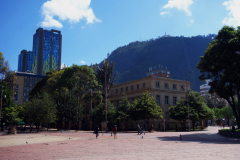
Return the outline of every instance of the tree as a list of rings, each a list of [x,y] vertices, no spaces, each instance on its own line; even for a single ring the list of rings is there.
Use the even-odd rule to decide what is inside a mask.
[[[37,97],[38,98],[34,98],[30,101],[24,104],[21,116],[23,116],[25,121],[31,123],[29,124],[35,123],[37,127],[37,129],[39,129],[39,125],[40,123],[44,124],[53,122],[56,120],[56,116],[57,112],[54,102],[48,94],[43,94],[45,95],[41,95],[41,98]]]
[[[213,111],[209,108],[207,106],[205,102],[204,103],[205,98],[201,96],[199,92],[191,91],[188,94],[189,112],[189,118],[192,122],[192,126],[193,130],[195,129],[194,127],[197,120],[202,120],[210,118],[212,118],[213,114]],[[176,120],[180,121],[181,124],[183,129],[187,128],[185,126],[186,121],[188,118],[188,112],[187,101],[185,101],[186,97],[185,98],[180,100],[177,104],[176,106],[172,106],[169,110],[170,113],[170,117]]]
[[[191,121],[192,119],[192,126],[194,131],[195,122],[196,123],[198,119],[199,120],[212,119],[213,115],[213,111],[209,108],[205,102],[205,99],[199,92],[191,91],[188,93],[189,109],[190,107],[189,116]]]
[[[133,107],[131,117],[135,120],[144,120],[148,127],[149,128],[150,119],[157,119],[162,118],[162,112],[161,108],[157,104],[155,101],[154,97],[150,96],[150,94],[146,91],[141,98],[134,100],[133,105]]]
[[[7,82],[3,81],[0,84],[0,86],[4,86],[0,88],[3,89],[2,94],[3,92],[2,101],[2,108],[1,125],[1,130],[3,130],[3,123],[6,123],[11,125],[21,120],[18,118],[18,114],[17,107],[14,105],[12,97],[12,93],[10,89],[7,86]]]
[[[240,110],[236,110],[238,109],[240,104],[238,104],[234,101],[236,100],[240,101],[240,57],[239,53],[240,43],[240,27],[236,30],[232,27],[224,26],[218,33],[214,40],[209,44],[203,56],[200,57],[200,61],[197,66],[201,73],[200,80],[211,79],[212,81],[208,84],[211,86],[210,93],[216,93],[222,98],[226,99],[231,107],[236,118],[237,124],[240,128]]]
[[[6,74],[9,70],[9,64],[7,60],[6,62],[2,52],[0,52],[0,79],[3,80],[5,78]]]
[[[220,108],[216,108],[212,109],[214,110],[214,116],[220,120],[220,122],[223,118],[227,119],[228,126],[229,124],[230,126],[229,122],[231,121],[229,120],[234,118],[232,110],[229,108],[231,106],[225,106],[223,107],[219,109]]]
[[[105,99],[105,87],[107,87],[107,92],[108,94],[111,88],[114,83],[115,77],[116,79],[117,74],[116,73],[113,77],[113,72],[115,63],[113,62],[109,63],[106,59],[103,61],[102,68],[99,68],[99,66],[97,66],[97,75],[96,73],[97,78],[101,84],[103,88],[101,89],[103,89],[102,94],[103,92],[103,96]]]
[[[126,96],[125,94],[124,97],[120,102],[119,105],[116,109],[116,116],[115,114],[116,119],[122,122],[126,127],[126,123],[130,121],[131,119],[131,112],[132,106],[129,102],[129,101]]]
[[[180,99],[176,106],[173,106],[169,108],[169,115],[171,118],[179,121],[182,127],[182,130],[186,130],[186,121],[188,118],[188,109],[184,99]]]
[[[100,103],[99,105],[98,105],[90,111],[90,117],[91,121],[96,122],[94,123],[99,123],[104,121],[105,119],[105,103],[101,102]],[[108,108],[108,120],[109,122],[113,122],[115,121],[115,117],[116,109],[112,103],[108,100],[107,102]]]
[[[51,70],[47,72],[46,77],[39,81],[31,92],[31,97],[35,97],[45,93],[49,93],[54,100],[57,107],[58,127],[59,128],[62,121],[64,119],[68,121],[68,127],[71,126],[71,121],[78,121],[78,130],[79,128],[79,122],[81,121],[82,113],[82,108],[81,104],[86,97],[89,97],[88,92],[92,89],[96,89],[100,88],[93,69],[87,66],[82,66],[74,65],[59,71]]]
[[[71,67],[69,67],[65,69],[62,75],[57,84],[57,86],[62,86],[67,88],[72,94],[77,96],[77,107],[76,105],[77,111],[78,129],[80,129],[79,126],[79,124],[82,112],[81,111],[82,109],[81,104],[83,100],[87,94],[86,93],[90,91],[92,89],[98,89],[99,87],[98,81],[97,81],[95,73],[93,69],[88,67],[89,66],[82,66],[74,65]]]

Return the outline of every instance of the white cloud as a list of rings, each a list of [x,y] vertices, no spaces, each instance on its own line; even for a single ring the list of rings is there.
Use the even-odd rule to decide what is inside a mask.
[[[226,1],[222,4],[225,6],[226,6],[226,10],[229,10],[228,17],[225,17],[222,22],[225,25],[227,25],[235,27],[240,26],[240,1],[238,0],[228,0],[230,1]]]
[[[192,14],[190,10],[189,9],[190,5],[194,2],[191,0],[168,0],[168,4],[167,4],[162,7],[163,9],[176,8],[181,11],[183,10],[188,16],[191,16]]]
[[[86,19],[88,25],[90,23],[101,22],[101,20],[97,19],[94,14],[92,9],[90,7],[91,0],[51,0],[46,2],[42,5],[41,12],[44,17],[44,21],[41,22],[41,26],[46,27],[54,27],[61,28],[64,26],[57,20],[52,18],[54,17],[58,17],[58,19],[63,21],[67,20],[71,23],[76,23],[83,19]]]
[[[63,26],[60,22],[54,19],[53,18],[51,15],[45,15],[44,21],[42,23],[41,21],[41,26],[44,27],[53,27],[53,26],[58,28],[62,28]]]
[[[191,20],[190,21],[191,24],[195,22],[194,21],[193,19]]]
[[[84,61],[80,61],[80,63],[84,65],[85,64],[87,63]]]
[[[169,14],[169,12],[161,12],[160,15],[162,16],[166,14]]]

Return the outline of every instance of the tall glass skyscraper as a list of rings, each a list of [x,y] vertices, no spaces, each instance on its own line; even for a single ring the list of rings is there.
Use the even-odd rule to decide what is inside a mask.
[[[38,28],[33,36],[33,60],[32,69],[33,73],[40,75],[45,75],[48,70],[52,69],[59,70],[61,65],[61,52],[62,38],[61,31],[55,30],[43,30],[43,28]]]
[[[32,72],[33,58],[33,53],[31,52],[32,51],[22,50],[18,57],[18,71],[21,72],[28,72],[26,71]]]

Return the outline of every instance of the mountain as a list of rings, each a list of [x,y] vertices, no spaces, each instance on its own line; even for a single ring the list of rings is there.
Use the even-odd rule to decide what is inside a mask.
[[[122,83],[146,77],[146,72],[148,72],[150,67],[152,67],[152,70],[157,69],[160,67],[166,68],[171,71],[171,78],[173,79],[186,80],[186,74],[192,71],[194,72],[188,75],[188,79],[191,83],[191,89],[197,91],[201,90],[198,88],[205,82],[201,82],[198,78],[200,76],[200,72],[196,68],[196,66],[200,60],[200,56],[203,56],[206,49],[209,43],[214,39],[215,35],[210,33],[208,36],[182,37],[160,37],[156,39],[151,39],[147,41],[138,41],[130,43],[128,45],[120,47],[113,51],[108,56],[107,61],[115,61],[115,65],[114,72],[118,73],[116,83]]]

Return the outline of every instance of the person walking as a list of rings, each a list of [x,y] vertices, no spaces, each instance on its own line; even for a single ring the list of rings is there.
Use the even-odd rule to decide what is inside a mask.
[[[150,133],[154,132],[153,131],[153,123],[150,128]]]
[[[138,136],[140,133],[141,128],[139,124],[138,124],[137,128],[138,126]]]
[[[117,127],[118,126],[114,125],[113,130],[114,135],[114,139],[117,139],[116,132],[117,134]]]
[[[233,124],[232,126],[232,130],[231,131],[232,137],[234,137],[235,130],[235,126]]]
[[[143,130],[143,126],[141,126],[140,129],[140,136],[143,132],[144,134],[145,136],[145,132]]]
[[[95,128],[96,139],[98,139],[99,133],[98,135],[99,128],[97,124]]]

